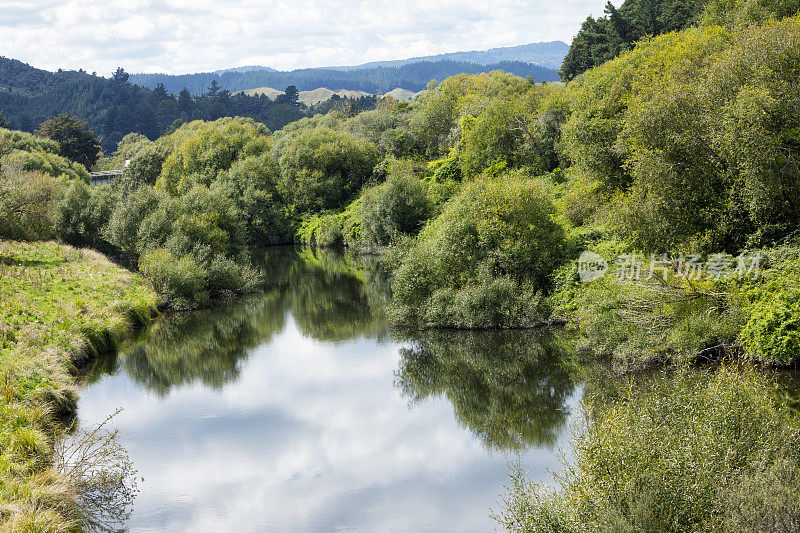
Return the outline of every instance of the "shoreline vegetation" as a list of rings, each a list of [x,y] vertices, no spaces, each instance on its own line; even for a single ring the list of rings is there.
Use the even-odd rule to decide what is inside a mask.
[[[69,479],[54,460],[54,448],[67,431],[76,412],[77,398],[73,376],[77,366],[99,355],[113,350],[136,329],[149,324],[161,300],[144,279],[115,265],[99,253],[50,242],[0,241],[0,357],[2,401],[0,407],[0,524],[10,531],[67,531],[76,527],[76,480]]]
[[[667,366],[677,371],[652,387],[636,384],[603,398],[588,395],[584,407],[586,430],[575,440],[576,461],[556,494],[529,485],[516,473],[503,524],[518,531],[656,531],[797,530],[798,510],[789,495],[800,491],[799,415],[775,394],[769,379],[729,363],[796,368],[800,362],[800,5],[796,0],[655,1],[659,27],[648,31],[638,2],[628,0],[599,24],[604,39],[594,43],[591,20],[573,45],[567,84],[538,84],[500,71],[431,81],[425,94],[411,103],[382,99],[368,112],[349,107],[299,120],[273,132],[250,118],[183,122],[156,140],[130,133],[97,165],[127,170],[113,186],[88,187],[86,168],[64,156],[64,147],[45,137],[0,129],[0,239],[31,242],[58,239],[82,251],[50,243],[4,243],[9,280],[38,295],[39,282],[67,272],[76,278],[39,298],[45,314],[59,301],[71,306],[60,319],[100,348],[112,348],[131,318],[144,321],[158,300],[175,309],[195,309],[223,297],[256,291],[271,275],[253,266],[250,249],[297,242],[314,246],[341,246],[378,253],[377,266],[390,278],[392,299],[385,303],[390,322],[416,329],[525,327],[549,321],[565,322],[575,337],[573,349],[577,361],[611,363],[618,381],[636,380],[642,371]],[[7,379],[3,433],[9,458],[0,496],[32,505],[22,512],[55,523],[53,500],[25,484],[46,475],[48,403],[69,403],[65,362],[53,364],[75,340],[56,327],[37,332],[37,310],[4,302],[4,357],[33,373]],[[619,276],[611,269],[600,279],[585,280],[580,262],[586,252],[595,264],[639,257],[624,264],[639,273],[658,263],[656,275]],[[699,358],[724,365],[705,378],[691,378],[686,369]],[[85,249],[102,250],[138,274],[125,274]],[[738,259],[758,257],[757,275],[742,275]],[[687,277],[683,260],[691,257],[707,274]],[[114,274],[104,283],[90,266]],[[111,302],[128,299],[136,305],[119,307]],[[33,342],[13,354],[21,338]],[[0,518],[17,516],[10,506]]]

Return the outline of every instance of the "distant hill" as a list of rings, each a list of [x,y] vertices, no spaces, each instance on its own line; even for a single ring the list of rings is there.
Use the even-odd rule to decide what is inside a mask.
[[[417,96],[426,91],[417,92],[409,91],[405,89],[397,88],[384,94],[385,96],[389,96],[393,98],[398,101],[404,101],[413,100]]]
[[[163,84],[168,92],[175,94],[185,87],[194,95],[204,94],[215,79],[221,88],[233,92],[266,87],[282,90],[294,84],[300,92],[324,88],[335,91],[344,90],[362,91],[369,94],[384,93],[399,88],[415,92],[425,89],[431,79],[441,80],[450,76],[462,73],[476,73],[501,70],[521,76],[531,76],[538,82],[559,80],[557,70],[519,61],[503,61],[486,64],[443,59],[433,61],[411,60],[405,64],[397,66],[365,66],[354,68],[320,68],[302,69],[284,72],[265,69],[249,70],[244,72],[226,71],[219,74],[213,72],[181,75],[147,74],[132,74],[129,79],[133,83],[153,89],[159,84]]]
[[[343,70],[349,70],[380,67],[395,67],[417,62],[428,61],[442,61],[447,60],[452,61],[476,63],[484,65],[506,61],[515,61],[531,63],[551,69],[556,70],[560,68],[569,48],[567,44],[561,41],[552,41],[514,46],[494,48],[482,51],[455,52],[429,56],[424,56],[401,60],[395,60],[371,62],[356,66],[334,67]]]
[[[310,106],[328,100],[334,95],[344,98],[349,98],[356,99],[362,96],[370,96],[370,94],[362,91],[344,90],[335,91],[325,88],[318,88],[313,90],[299,92],[299,101],[304,104]],[[244,94],[252,96],[259,95],[264,95],[274,100],[279,95],[283,94],[284,91],[269,87],[260,87],[262,88],[250,89],[242,91]]]

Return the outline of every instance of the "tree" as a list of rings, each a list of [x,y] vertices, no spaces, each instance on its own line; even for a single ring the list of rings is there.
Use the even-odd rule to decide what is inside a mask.
[[[6,125],[6,121],[5,117],[2,112],[1,110],[0,112],[0,128],[4,128]]]
[[[178,109],[182,112],[188,112],[191,110],[193,102],[191,94],[185,86],[180,92],[178,98]]]
[[[98,160],[100,153],[100,143],[96,135],[90,130],[85,122],[76,117],[70,117],[64,114],[43,122],[35,133],[40,136],[49,138],[59,143],[61,155],[75,162],[83,164],[87,169],[92,167]]]
[[[295,107],[299,107],[299,93],[296,86],[292,85],[286,87],[284,94],[278,97],[278,103],[286,103],[291,105]]]
[[[213,79],[209,87],[208,88],[207,96],[211,98],[215,98],[218,94],[220,90],[220,88],[219,84],[216,79]]]
[[[113,74],[113,80],[119,82],[124,83],[128,83],[129,75],[122,67],[118,67]]]
[[[371,175],[373,168],[378,161],[378,149],[367,139],[359,139],[347,133],[327,128],[317,128],[304,131],[290,140],[283,149],[280,162],[282,170],[282,191],[300,213],[343,208],[361,188]]]

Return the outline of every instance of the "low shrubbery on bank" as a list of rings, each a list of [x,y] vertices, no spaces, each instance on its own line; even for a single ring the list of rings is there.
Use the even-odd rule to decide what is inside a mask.
[[[393,282],[393,318],[398,323],[425,327],[438,326],[472,328],[530,326],[541,322],[544,316],[540,304],[543,291],[548,288],[550,273],[563,260],[566,244],[565,230],[554,217],[555,209],[546,189],[540,182],[522,177],[509,177],[494,180],[482,179],[469,184],[445,206],[442,214],[425,227],[407,251],[399,256]]]
[[[754,372],[722,368],[708,375],[688,371],[629,386],[610,399],[589,393],[584,403],[585,427],[574,440],[575,461],[561,478],[556,491],[531,484],[520,471],[514,474],[504,509],[497,518],[508,530],[521,532],[672,531],[708,531],[733,532],[795,531],[800,524],[800,500],[796,499],[800,478],[800,421],[797,413],[788,407],[783,393],[769,380]]]
[[[63,433],[58,417],[74,414],[76,400],[70,372],[75,362],[101,352],[111,351],[136,327],[148,323],[160,300],[152,288],[141,278],[114,265],[99,253],[51,243],[25,243],[0,241],[0,389],[0,523],[14,531],[64,531],[71,525],[74,490],[51,464],[54,441]]]

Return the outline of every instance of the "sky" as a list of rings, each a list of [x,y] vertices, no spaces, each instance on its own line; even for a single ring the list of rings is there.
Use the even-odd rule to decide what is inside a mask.
[[[79,68],[107,76],[120,65],[129,72],[188,73],[251,65],[268,66],[282,70],[307,67],[360,64],[366,62],[556,40],[569,42],[588,14],[602,15],[604,0],[387,0],[0,0],[0,56],[22,60],[36,67],[50,70]]]

